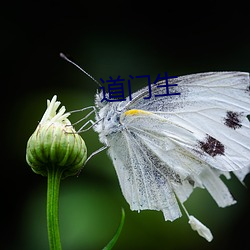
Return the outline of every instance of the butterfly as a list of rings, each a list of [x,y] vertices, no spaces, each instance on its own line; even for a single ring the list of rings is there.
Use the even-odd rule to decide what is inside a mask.
[[[220,176],[224,175],[230,179],[230,173],[234,173],[241,182],[250,170],[250,123],[247,117],[250,112],[250,95],[249,74],[241,72],[210,72],[183,76],[169,80],[169,84],[176,84],[175,91],[181,95],[162,96],[164,88],[159,88],[165,81],[150,85],[153,95],[151,99],[144,99],[148,94],[148,87],[144,88],[134,93],[131,101],[113,102],[101,101],[101,93],[97,93],[95,102],[96,110],[96,123],[93,127],[98,134],[101,142],[107,146],[109,155],[115,168],[123,194],[130,206],[131,210],[161,210],[166,220],[173,221],[181,216],[181,211],[178,203],[184,203],[196,187],[205,188],[221,208],[236,203]]]
[[[241,183],[250,171],[250,89],[249,74],[244,72],[208,72],[182,76],[168,80],[170,85],[174,86],[173,95],[163,96],[165,80],[151,84],[152,97],[148,99],[150,88],[146,87],[132,94],[132,99],[126,98],[126,101],[118,102],[109,102],[102,97],[101,92],[96,93],[94,110],[96,122],[91,121],[93,128],[99,135],[99,141],[105,145],[98,152],[106,148],[115,168],[123,195],[130,206],[131,210],[159,210],[163,212],[165,220],[173,221],[183,215],[179,206],[182,206],[189,219],[190,226],[210,242],[213,237],[210,230],[187,211],[183,203],[187,200],[195,188],[203,188],[208,191],[219,207],[226,207],[236,202],[230,193],[227,187],[220,177],[223,175],[229,179],[232,172]],[[80,68],[85,73],[93,79],[90,75]]]

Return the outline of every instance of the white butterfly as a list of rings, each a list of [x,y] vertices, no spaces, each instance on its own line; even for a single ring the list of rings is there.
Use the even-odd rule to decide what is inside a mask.
[[[209,229],[193,216],[188,213],[183,203],[188,199],[194,188],[198,187],[207,189],[220,208],[236,203],[224,182],[220,178],[221,174],[229,178],[232,172],[242,183],[245,177],[250,171],[250,87],[249,74],[242,72],[210,72],[184,76],[176,78],[169,79],[169,84],[177,84],[172,93],[181,93],[180,95],[158,96],[163,94],[165,81],[161,81],[151,85],[152,95],[151,99],[143,99],[149,96],[148,86],[134,93],[131,101],[113,102],[102,101],[101,93],[96,93],[95,107],[88,107],[81,110],[94,109],[80,121],[89,117],[91,113],[96,112],[96,122],[90,120],[81,127],[80,132],[90,129],[84,129],[87,124],[91,123],[94,129],[99,135],[99,139],[105,146],[90,155],[86,162],[95,154],[107,148],[116,170],[123,194],[130,206],[131,210],[161,210],[166,220],[172,221],[182,216],[178,203],[182,206],[188,217],[192,229],[210,242],[213,238]],[[61,53],[61,57],[73,64],[100,85],[95,79]]]
[[[153,96],[163,94],[164,88],[157,87],[165,83],[163,81],[151,85],[152,93],[152,99],[146,99],[142,98],[148,96],[148,86],[134,93],[131,101],[113,102],[101,101],[102,97],[100,92],[96,96],[96,122],[93,127],[98,134],[101,142],[108,148],[108,152],[113,162],[118,177],[122,192],[132,210],[161,210],[166,220],[172,221],[181,216],[178,200],[188,215],[192,228],[209,241],[213,239],[209,229],[188,213],[183,204],[190,195],[195,187],[206,188],[220,208],[236,203],[228,189],[219,176],[224,174],[228,179],[232,171],[241,182],[249,171],[250,173],[250,123],[247,117],[250,113],[250,95],[249,74],[240,72],[211,72],[184,76],[169,80],[169,84],[178,84],[172,89],[181,95]]]

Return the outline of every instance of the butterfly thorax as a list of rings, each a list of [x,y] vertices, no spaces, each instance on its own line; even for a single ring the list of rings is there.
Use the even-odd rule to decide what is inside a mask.
[[[118,106],[116,102],[106,102],[106,103],[98,112],[97,110],[96,120],[97,122],[93,129],[97,132],[98,132],[100,141],[108,146],[108,142],[107,137],[108,137],[115,133],[119,132],[123,130],[123,126],[120,123],[119,119],[122,112],[118,110],[117,109]]]

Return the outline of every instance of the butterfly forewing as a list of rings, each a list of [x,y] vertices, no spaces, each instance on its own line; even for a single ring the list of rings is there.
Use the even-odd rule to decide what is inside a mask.
[[[175,126],[187,131],[191,131],[196,139],[193,142],[193,150],[200,153],[200,155],[216,168],[227,171],[238,170],[243,168],[249,166],[250,133],[249,122],[246,116],[250,113],[249,80],[248,73],[234,72],[219,72],[217,73],[207,73],[190,75],[171,80],[171,84],[178,83],[176,87],[182,95],[155,97],[149,100],[141,98],[142,94],[147,95],[146,90],[135,93],[135,102],[126,105],[126,108],[133,109],[134,108],[149,111],[167,119],[166,125],[172,122],[173,126],[166,130],[170,133],[175,133]],[[158,94],[162,92],[162,88],[157,88],[157,86],[153,86],[154,94]],[[182,135],[176,130],[176,137],[182,139]],[[146,120],[151,118],[147,117]]]

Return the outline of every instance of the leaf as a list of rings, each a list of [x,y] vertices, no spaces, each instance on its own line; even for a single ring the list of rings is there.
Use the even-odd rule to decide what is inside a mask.
[[[115,244],[119,237],[123,227],[125,219],[125,212],[123,208],[122,209],[122,216],[119,227],[118,228],[115,234],[108,244],[102,249],[104,250],[111,250]]]

